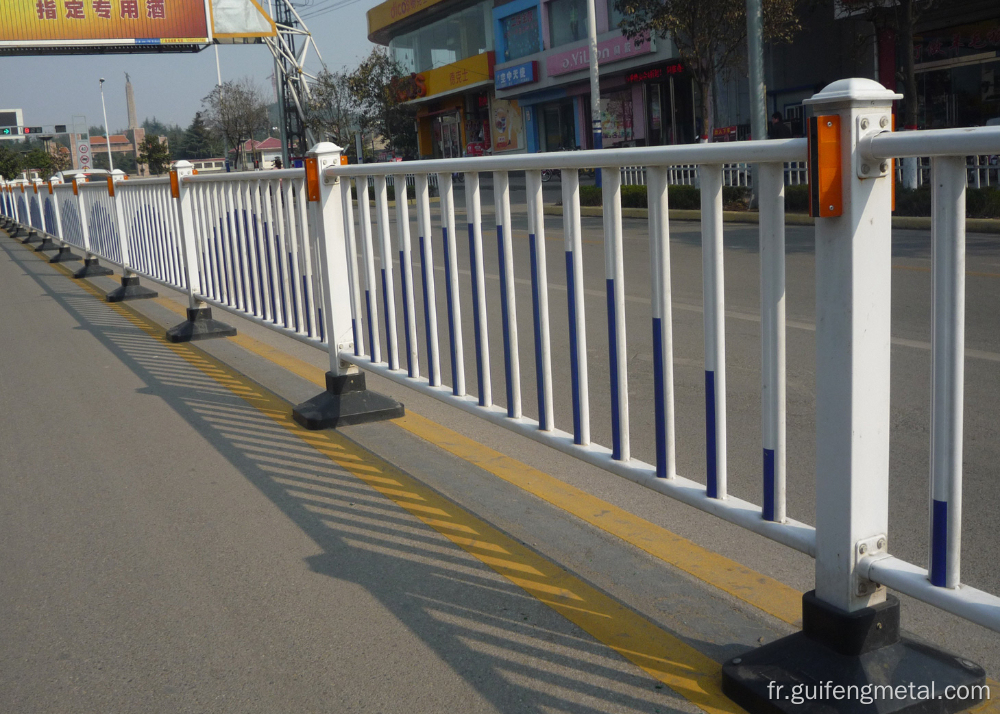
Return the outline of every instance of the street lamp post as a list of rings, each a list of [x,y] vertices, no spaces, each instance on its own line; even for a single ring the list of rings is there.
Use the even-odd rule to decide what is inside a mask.
[[[593,149],[603,149],[599,79],[595,0],[588,0],[589,61],[590,67],[591,108],[593,141]],[[597,168],[595,172],[595,185],[601,187],[602,183],[601,169]]]
[[[105,101],[103,91],[104,78],[100,78],[100,85],[102,104],[104,118],[105,134],[109,160],[109,175],[114,171],[110,140],[110,136],[107,118]]]

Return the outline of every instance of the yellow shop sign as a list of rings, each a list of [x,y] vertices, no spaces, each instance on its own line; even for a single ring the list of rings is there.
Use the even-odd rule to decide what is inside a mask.
[[[467,86],[487,81],[492,82],[494,75],[494,53],[490,51],[441,67],[426,71],[417,76],[423,79],[423,96],[428,97],[444,93]]]

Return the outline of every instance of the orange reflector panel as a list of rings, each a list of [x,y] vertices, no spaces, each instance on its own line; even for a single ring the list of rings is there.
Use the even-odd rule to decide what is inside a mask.
[[[810,215],[814,217],[831,217],[843,215],[840,131],[840,117],[836,115],[810,117],[808,134],[809,180],[810,187],[809,196]]]
[[[51,179],[48,181],[48,185],[49,193],[51,196],[53,193],[53,187]]]
[[[74,195],[78,195],[78,185],[75,179],[72,183]]]
[[[114,182],[113,177],[109,176],[107,178],[108,195],[113,197],[115,194]]]
[[[170,172],[170,177],[171,193],[173,198],[179,199],[179,180],[178,175],[176,170]]]
[[[305,159],[305,169],[307,188],[307,199],[311,202],[319,202],[320,196],[318,166],[318,162],[317,158],[312,157]]]
[[[342,154],[340,158],[340,164],[343,165],[348,165],[348,158],[346,154]]]
[[[896,188],[895,159],[889,159],[889,175],[891,182],[891,212],[896,211]],[[891,127],[893,132],[895,131],[896,123],[896,115],[893,113]]]

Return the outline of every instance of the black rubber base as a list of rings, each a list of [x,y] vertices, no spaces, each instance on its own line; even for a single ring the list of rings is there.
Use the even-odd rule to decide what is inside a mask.
[[[839,712],[865,714],[951,714],[968,708],[981,700],[986,691],[972,688],[985,684],[985,671],[976,664],[929,645],[899,635],[899,601],[890,595],[885,603],[850,614],[818,601],[812,591],[803,596],[803,631],[776,641],[728,661],[722,668],[723,692],[751,714],[833,714]]]
[[[167,330],[166,336],[169,341],[174,343],[185,342],[232,336],[237,334],[236,328],[212,318],[211,308],[207,307],[187,309],[187,320]]]
[[[78,261],[82,260],[81,256],[74,254],[69,247],[64,246],[60,248],[58,253],[49,260],[50,263],[57,263],[74,261]]]
[[[97,258],[84,259],[84,266],[74,273],[72,277],[76,279],[114,275],[114,270],[100,265]]]
[[[139,299],[156,298],[158,293],[139,284],[139,280],[138,276],[133,275],[121,277],[121,287],[117,288],[106,295],[107,302],[115,302]]]
[[[14,237],[16,237],[23,242],[22,243],[27,244],[40,239],[40,236],[36,229],[19,226],[18,230],[15,232]]]
[[[294,408],[292,414],[295,421],[307,429],[314,430],[386,420],[401,417],[405,414],[404,406],[390,397],[367,390],[364,372],[337,377],[327,371],[326,376],[327,390]]]
[[[46,235],[40,244],[35,248],[35,252],[56,251],[60,250],[60,245],[54,241],[47,235]]]

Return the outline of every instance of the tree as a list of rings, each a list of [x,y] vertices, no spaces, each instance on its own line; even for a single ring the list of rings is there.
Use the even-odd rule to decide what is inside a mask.
[[[0,144],[0,175],[7,180],[12,180],[18,177],[22,169],[21,161],[21,157],[17,152],[13,151],[5,145]]]
[[[227,148],[235,149],[237,161],[246,169],[246,156],[244,150],[244,144],[253,137],[255,133],[266,131],[269,126],[266,97],[262,89],[249,76],[239,80],[230,80],[218,86],[202,100],[204,119],[208,127],[223,139]]]
[[[22,156],[21,163],[22,169],[37,169],[40,176],[44,179],[49,178],[55,171],[55,165],[52,156],[42,148],[36,146]]]
[[[159,137],[152,135],[147,135],[140,146],[138,161],[148,165],[150,174],[155,175],[163,173],[170,163],[171,159],[170,152],[166,144],[160,142]]]
[[[407,96],[399,89],[407,78],[401,65],[383,48],[377,46],[372,52],[347,79],[347,85],[358,112],[359,125],[364,133],[381,136],[392,151],[405,157],[414,157],[417,152],[417,140],[414,124],[416,108],[403,103]]]
[[[181,140],[179,147],[175,152],[176,158],[193,159],[199,159],[212,158],[224,153],[224,149],[217,146],[217,142],[211,133],[204,119],[202,112],[197,112],[191,124],[185,132]]]
[[[724,70],[736,67],[740,62],[747,32],[746,0],[615,0],[615,8],[625,16],[620,25],[625,35],[630,39],[642,41],[650,34],[663,38],[670,36],[698,86],[703,114],[703,132],[711,141],[712,131],[711,86],[716,77]],[[800,26],[795,10],[796,0],[763,0],[764,40],[771,42],[789,41]]]
[[[306,107],[306,124],[320,140],[329,140],[349,150],[353,144],[351,140],[352,126],[357,124],[357,114],[349,81],[349,75],[346,71],[332,72],[324,68],[320,73],[311,88],[311,95]]]

